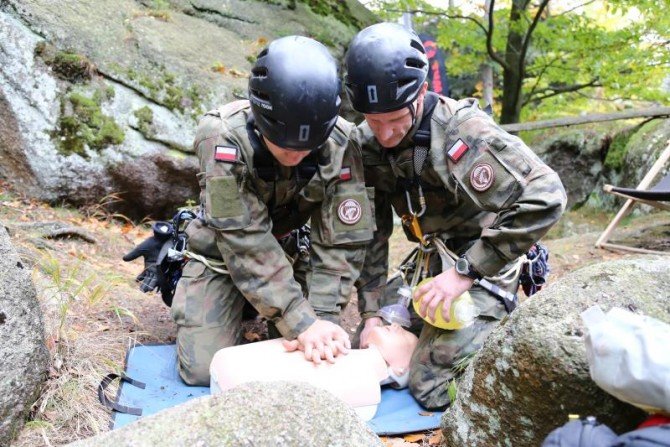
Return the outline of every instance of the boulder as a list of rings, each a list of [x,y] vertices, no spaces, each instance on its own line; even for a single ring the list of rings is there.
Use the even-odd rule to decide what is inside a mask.
[[[608,148],[604,164],[603,183],[630,188],[635,188],[649,171],[670,141],[670,120],[666,119],[649,121],[641,126],[625,130],[613,138],[612,142]],[[593,204],[608,210],[617,210],[622,206],[626,199],[609,194],[605,194],[600,197],[593,195],[589,198],[589,204]],[[645,214],[655,209],[653,207],[641,204],[632,209],[635,214]],[[652,186],[657,182],[667,173],[668,169],[662,169],[651,183]],[[600,184],[597,191],[603,190]]]
[[[591,131],[569,129],[549,138],[536,148],[538,155],[552,168],[559,174],[565,188],[568,198],[568,208],[575,208],[585,203],[592,191],[593,192],[601,177],[603,169],[602,159],[603,151],[606,147],[607,139],[604,135]]]
[[[139,420],[120,429],[70,444],[73,447],[159,446],[285,447],[308,447],[337,446],[341,447],[384,446],[380,440],[349,406],[329,393],[309,385],[284,382],[267,383],[251,382],[219,395],[203,397]]]
[[[570,273],[526,301],[495,329],[466,370],[459,383],[457,397],[442,419],[442,428],[447,446],[510,446],[519,447],[539,445],[550,431],[566,422],[569,414],[593,415],[619,433],[633,429],[644,417],[644,412],[614,398],[598,387],[590,378],[583,339],[585,328],[579,313],[598,303],[605,312],[615,306],[652,316],[670,324],[670,264],[667,258],[646,256],[594,264]]]
[[[44,338],[44,329],[40,307],[30,273],[30,269],[26,267],[15,251],[5,228],[0,224],[0,357],[2,361],[0,365],[0,445],[9,445],[11,440],[22,426],[31,406],[39,396],[39,391],[46,377],[49,357]]]
[[[133,218],[168,218],[188,200],[197,200],[198,189],[191,177],[196,162],[192,144],[198,119],[205,112],[246,94],[248,74],[256,55],[271,39],[292,34],[309,35],[326,44],[336,57],[342,57],[346,44],[360,28],[375,21],[373,14],[355,0],[270,0],[172,0],[168,1],[122,0],[111,2],[81,2],[69,0],[8,0],[0,2],[0,151],[0,176],[21,193],[46,201],[88,205],[99,204],[106,195],[126,193],[127,203],[108,203],[109,211],[122,212]],[[128,188],[137,170],[123,172],[137,158],[147,177],[170,179],[154,186],[162,192],[160,198]],[[165,158],[175,159],[172,167],[166,172]]]

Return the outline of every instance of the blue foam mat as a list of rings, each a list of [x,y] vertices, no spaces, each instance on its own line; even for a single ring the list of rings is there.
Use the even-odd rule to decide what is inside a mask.
[[[118,400],[121,404],[142,409],[142,416],[137,416],[114,412],[113,429],[120,428],[142,417],[156,413],[164,409],[175,406],[196,397],[209,395],[209,388],[188,386],[179,377],[176,366],[176,352],[175,345],[151,345],[132,347],[127,356],[126,374],[130,377],[146,384],[146,388],[142,389],[126,383],[121,384]],[[399,390],[384,388],[381,395],[381,401],[374,418],[367,423],[379,435],[392,435],[433,429],[439,426],[442,412],[427,412],[416,402],[407,389]]]

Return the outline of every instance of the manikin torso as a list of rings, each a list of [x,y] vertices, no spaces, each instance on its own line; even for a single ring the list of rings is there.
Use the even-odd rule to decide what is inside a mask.
[[[410,333],[399,328],[388,326],[377,330],[369,348],[352,350],[346,355],[337,356],[335,363],[322,362],[319,366],[306,360],[301,351],[287,352],[280,339],[272,340],[225,348],[216,353],[210,366],[212,394],[221,393],[241,384],[256,381],[280,381],[305,382],[331,393],[350,405],[363,420],[371,420],[381,399],[381,389],[380,382],[386,382],[390,375],[401,375],[406,372],[412,352],[416,343],[416,337]]]

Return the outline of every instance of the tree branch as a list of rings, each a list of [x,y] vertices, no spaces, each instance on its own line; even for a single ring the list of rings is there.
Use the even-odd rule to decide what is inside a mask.
[[[565,15],[573,11],[583,7],[587,5],[595,2],[597,0],[589,0],[582,4],[576,6],[572,8],[562,12],[561,13],[556,15],[556,16],[560,16]]]
[[[486,36],[486,44],[487,52],[491,58],[501,66],[504,70],[509,70],[510,68],[503,58],[496,54],[492,46],[492,39],[494,31],[494,24],[493,15],[495,0],[491,0],[489,7],[489,11],[487,11],[488,19],[488,30],[485,30]]]
[[[541,79],[549,67],[551,67],[554,63],[560,59],[558,56],[552,60],[548,63],[541,67],[540,73],[536,75],[532,76],[532,77],[536,78],[536,81],[527,96],[527,98],[532,98],[536,91],[536,89],[539,84],[541,80]]]
[[[537,91],[534,97],[529,95],[526,100],[522,103],[522,107],[526,105],[531,102],[538,102],[554,96],[557,96],[564,93],[573,92],[587,88],[594,87],[603,86],[595,79],[585,84],[577,84],[566,86],[550,87]],[[545,92],[550,92],[552,93],[541,94]]]
[[[417,9],[411,10],[405,10],[389,9],[385,11],[392,12],[409,13],[414,14],[419,13],[427,15],[442,16],[451,19],[463,19],[468,20],[473,22],[485,33],[488,31],[480,21],[473,17],[446,13],[434,11],[429,11]]]
[[[531,37],[541,17],[544,10],[549,2],[549,0],[542,0],[539,7],[537,12],[525,36],[520,55],[519,64],[520,62],[519,71],[520,77],[523,78],[523,70],[525,62],[526,56],[530,43]]]

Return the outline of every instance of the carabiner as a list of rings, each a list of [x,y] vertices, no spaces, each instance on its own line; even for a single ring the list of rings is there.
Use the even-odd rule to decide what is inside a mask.
[[[422,188],[420,184],[419,184],[417,189],[419,194],[419,203],[421,207],[420,211],[417,214],[413,209],[411,197],[408,189],[405,190],[406,198],[408,209],[411,214],[417,218],[422,216],[426,210],[426,203]]]

